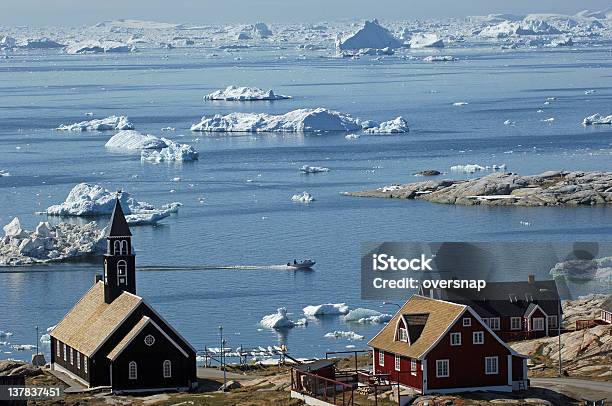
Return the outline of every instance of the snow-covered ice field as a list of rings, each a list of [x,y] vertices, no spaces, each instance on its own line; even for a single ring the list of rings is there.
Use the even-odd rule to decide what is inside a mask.
[[[450,167],[491,168],[495,165],[526,175],[551,170],[612,170],[612,128],[605,120],[612,112],[612,21],[604,14],[583,15],[493,16],[457,20],[420,22],[380,21],[365,43],[369,49],[355,49],[363,34],[336,49],[364,26],[363,22],[281,25],[196,26],[122,20],[82,28],[1,28],[0,37],[0,226],[17,216],[26,230],[34,230],[40,221],[86,223],[92,218],[61,218],[35,214],[63,201],[74,186],[84,181],[113,191],[121,188],[158,208],[169,202],[182,202],[181,209],[154,226],[133,227],[138,266],[240,265],[230,269],[182,270],[138,273],[138,291],[199,349],[218,342],[217,325],[223,324],[230,347],[285,344],[298,356],[323,356],[325,351],[365,345],[365,341],[324,339],[324,334],[351,332],[369,339],[381,325],[346,321],[340,314],[313,319],[284,332],[261,327],[260,320],[283,306],[290,321],[301,320],[304,306],[345,302],[350,310],[364,308],[392,314],[395,309],[359,299],[360,241],[485,241],[489,240],[540,241],[607,240],[612,230],[612,209],[603,207],[571,208],[518,208],[445,206],[426,202],[349,198],[339,193],[421,180],[415,173],[433,168],[452,178],[478,177],[489,170],[454,170]],[[0,358],[30,358],[31,351],[12,350],[12,344],[34,344],[35,325],[45,328],[54,324],[92,283],[101,263],[79,262],[26,268],[0,268],[0,296],[4,310],[0,316],[0,329],[15,334],[0,341]],[[141,160],[139,153],[104,146],[123,126],[103,131],[57,131],[58,126],[113,117],[127,116],[135,131],[194,147],[198,160],[186,162],[173,160],[174,153]],[[264,128],[283,127],[284,131],[239,133],[190,131],[192,125],[231,113],[264,113]],[[205,96],[229,86],[250,87],[292,97],[278,100],[251,100],[206,100]],[[283,266],[249,267],[284,264],[295,259],[312,258],[318,261],[314,271],[289,271]],[[317,115],[284,115],[295,110],[321,108],[339,113]],[[290,198],[305,191],[316,197],[310,204],[296,204]],[[329,171],[304,176],[300,167],[329,167]],[[335,132],[299,131],[321,125],[342,130]],[[596,114],[601,124],[583,126],[583,120]],[[249,118],[258,129],[263,125],[253,114],[230,116]],[[410,127],[408,132],[366,130]]]

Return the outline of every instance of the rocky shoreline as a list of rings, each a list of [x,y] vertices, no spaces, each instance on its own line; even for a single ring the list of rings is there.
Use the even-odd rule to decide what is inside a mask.
[[[445,204],[467,205],[522,206],[532,207],[541,206],[568,206],[612,204],[612,172],[550,171],[538,175],[524,176],[508,172],[496,172],[486,176],[467,180],[432,180],[406,184],[386,186],[377,189],[343,193],[347,196],[410,199],[416,199]]]

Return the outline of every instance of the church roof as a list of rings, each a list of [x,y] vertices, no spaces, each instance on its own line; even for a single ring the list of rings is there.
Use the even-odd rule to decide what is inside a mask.
[[[123,237],[132,235],[122,209],[119,199],[117,197],[111,218],[110,223],[110,227],[107,236],[112,237]]]
[[[105,303],[104,296],[104,283],[100,280],[84,295],[60,322],[50,334],[53,337],[87,356],[91,357],[123,322],[143,301],[141,297],[125,291],[110,304]]]

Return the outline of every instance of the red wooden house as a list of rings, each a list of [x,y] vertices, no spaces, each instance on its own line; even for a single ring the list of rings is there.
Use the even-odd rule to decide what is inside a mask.
[[[526,357],[518,354],[494,333],[469,306],[413,295],[401,308],[384,328],[368,343],[373,349],[373,374],[388,374],[390,380],[415,389],[421,393],[449,393],[481,390],[510,392],[528,387]]]

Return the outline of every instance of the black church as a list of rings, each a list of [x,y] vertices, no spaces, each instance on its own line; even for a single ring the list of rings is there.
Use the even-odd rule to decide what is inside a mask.
[[[51,332],[51,364],[53,369],[63,372],[88,387],[111,387],[114,392],[151,392],[173,390],[188,390],[197,387],[196,370],[196,351],[182,336],[136,293],[135,256],[132,251],[130,231],[118,198],[114,207],[107,236],[107,252],[104,256],[104,272],[102,280],[98,277],[93,285]]]

